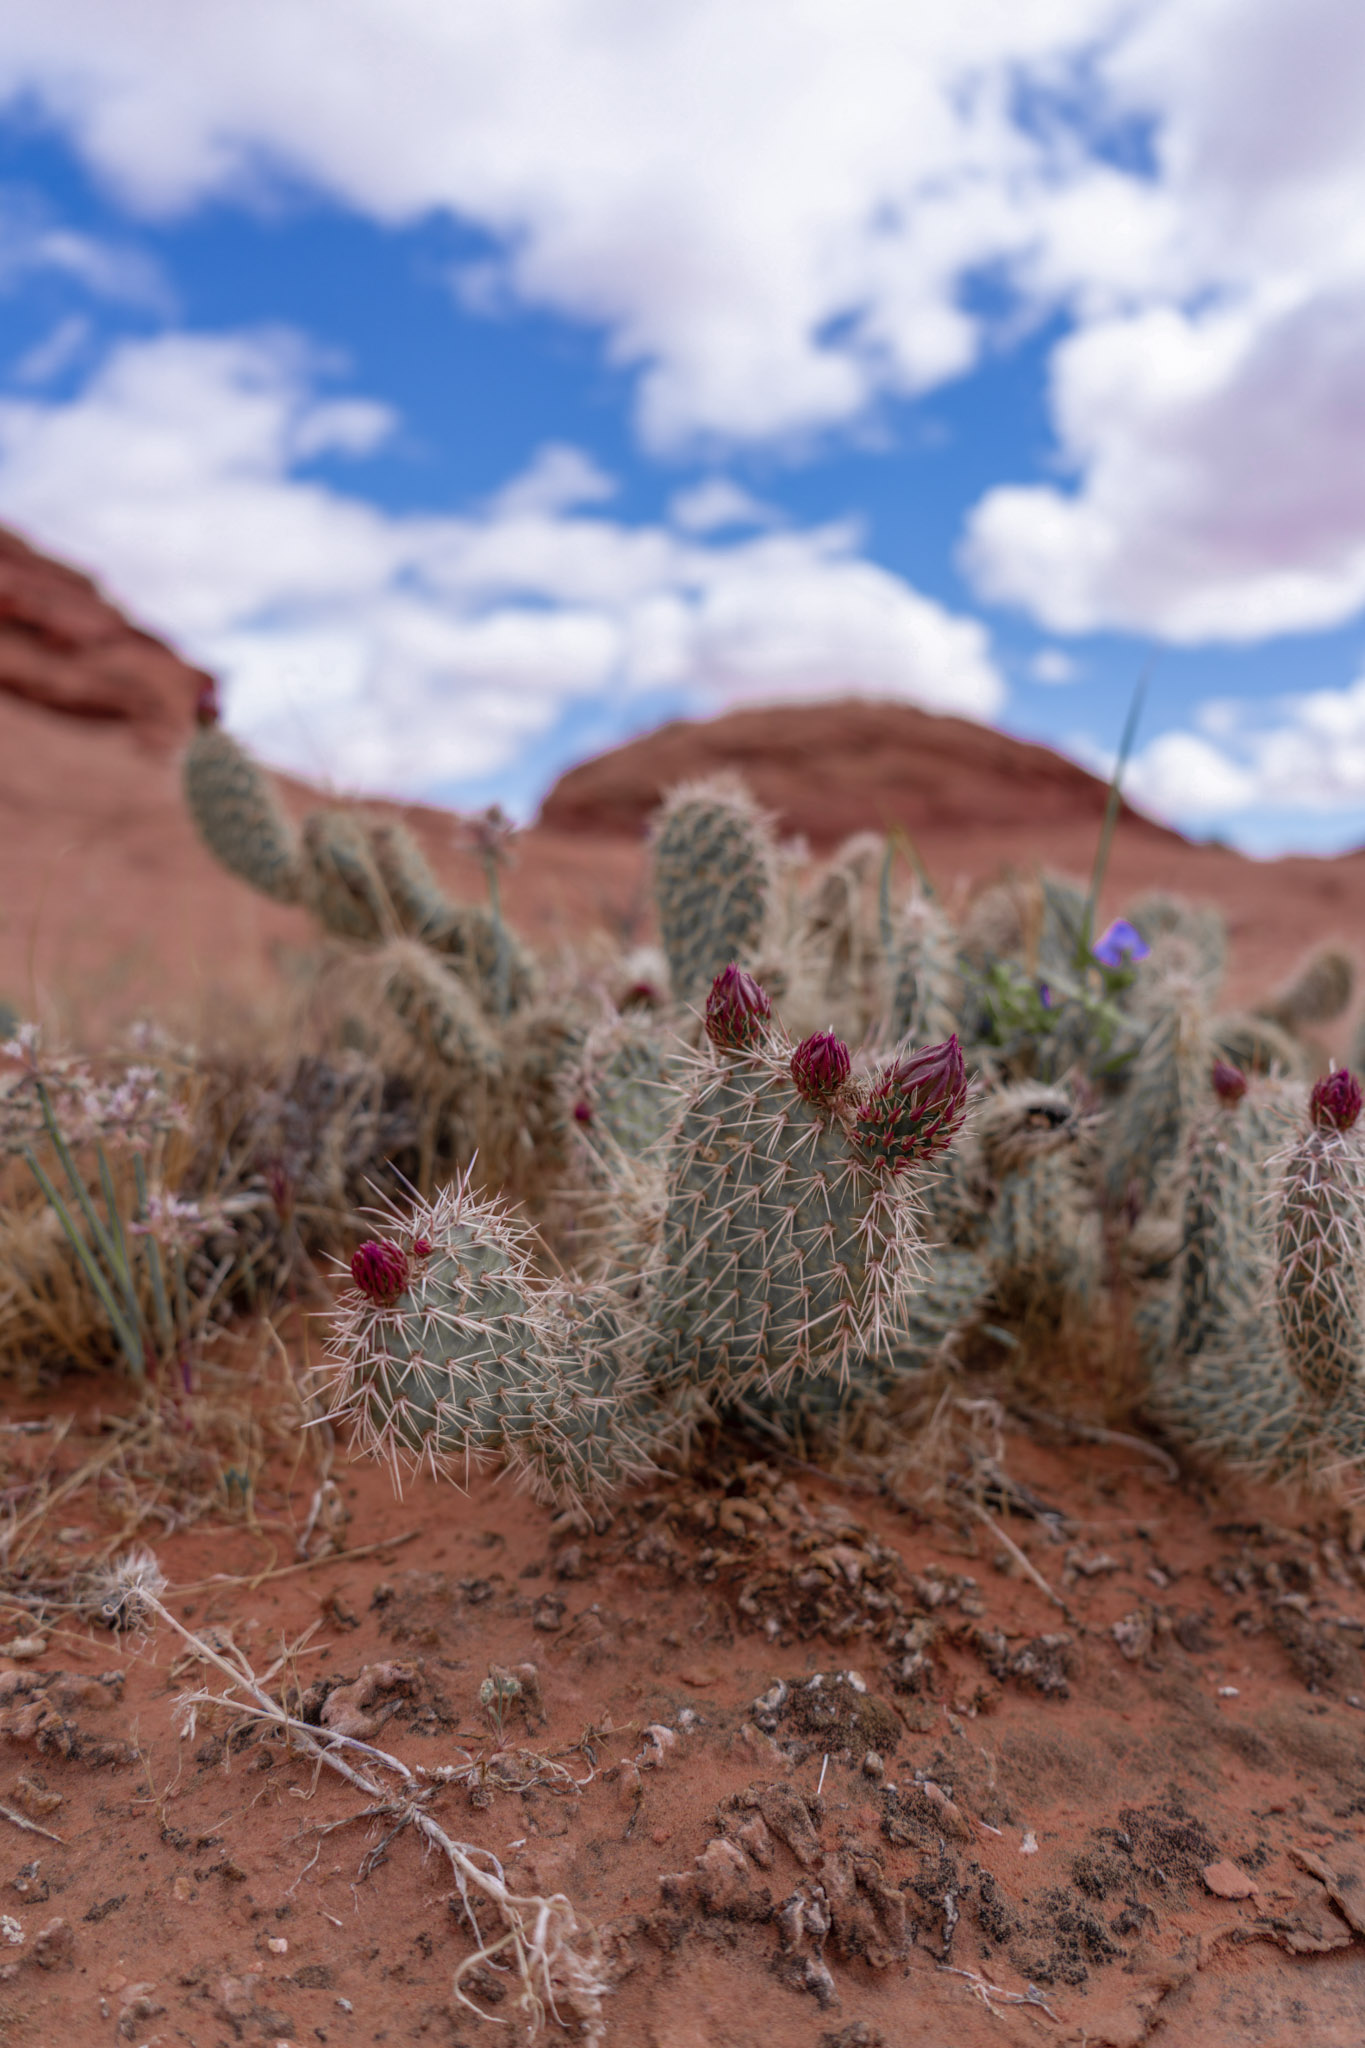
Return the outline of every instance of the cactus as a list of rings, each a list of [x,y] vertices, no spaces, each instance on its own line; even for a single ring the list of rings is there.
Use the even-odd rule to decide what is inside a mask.
[[[1221,1063],[1212,1070],[1208,1105],[1194,1120],[1185,1169],[1183,1213],[1183,1247],[1177,1270],[1175,1320],[1171,1345],[1176,1356],[1188,1360],[1228,1339],[1231,1330],[1252,1321],[1266,1293],[1270,1267],[1270,1237],[1265,1208],[1270,1182],[1266,1162],[1286,1128],[1294,1091],[1281,1083],[1261,1081],[1250,1087],[1238,1070]]]
[[[950,919],[935,902],[918,892],[909,899],[902,912],[891,964],[892,985],[889,1009],[889,1031],[892,1041],[922,1045],[946,1039],[957,1026],[962,993],[957,967],[957,937]]]
[[[501,1068],[490,1092],[480,1147],[480,1179],[534,1208],[544,1224],[548,1207],[563,1194],[571,1173],[573,1123],[566,1097],[566,1078],[581,1060],[588,1031],[587,1019],[577,1005],[560,1000],[524,1006],[510,1015],[500,1031]]]
[[[532,1268],[532,1239],[499,1204],[474,1195],[467,1176],[404,1224],[396,1216],[385,1218],[386,1237],[360,1246],[352,1262],[353,1286],[343,1292],[333,1317],[332,1359],[323,1376],[332,1418],[350,1421],[361,1448],[382,1458],[395,1473],[423,1467],[464,1481],[479,1465],[500,1461],[550,1501],[590,1499],[647,1469],[641,1441],[646,1405],[620,1368],[621,1325],[611,1308],[589,1292],[572,1297],[562,1282],[542,1280]]]
[[[658,1249],[645,1312],[654,1332],[654,1371],[664,1380],[728,1402],[752,1388],[778,1390],[797,1373],[828,1374],[843,1382],[860,1354],[879,1351],[895,1336],[921,1269],[919,1214],[912,1169],[952,1136],[965,1107],[966,1079],[956,1042],[919,1064],[903,1061],[863,1088],[846,1082],[812,1100],[793,1082],[792,1059],[802,1053],[773,1028],[758,1044],[735,1052],[710,1044],[694,1059],[685,1108],[671,1136]]]
[[[974,1136],[995,1192],[985,1252],[996,1302],[1005,1314],[1059,1316],[1090,1303],[1098,1289],[1101,1246],[1098,1214],[1088,1184],[1088,1135],[1070,1093],[1059,1087],[1024,1082],[998,1091],[986,1100],[977,1117]]]
[[[1304,1411],[1301,1389],[1286,1362],[1273,1323],[1258,1315],[1226,1332],[1221,1341],[1159,1378],[1144,1404],[1144,1412],[1172,1438],[1202,1460],[1243,1470],[1254,1476],[1285,1477],[1315,1453],[1315,1433]]]
[[[697,1003],[727,962],[754,965],[768,926],[774,883],[774,852],[770,827],[740,784],[724,777],[673,789],[663,804],[654,831],[654,882],[661,939],[668,963],[674,1001],[684,1005]]]
[[[1356,1127],[1362,1108],[1361,1088],[1349,1070],[1337,1070],[1312,1088],[1307,1125],[1284,1154],[1274,1228],[1275,1298],[1286,1359],[1312,1403],[1327,1407],[1359,1384],[1365,1360],[1365,1161]]]
[[[809,997],[823,1018],[838,1018],[842,1028],[855,1039],[863,1037],[885,1008],[885,963],[879,929],[876,878],[886,856],[886,844],[878,834],[863,832],[846,839],[816,877],[803,903],[796,952],[811,983]]]
[[[1210,1061],[1207,1031],[1198,984],[1192,976],[1166,980],[1153,993],[1154,1016],[1133,1062],[1126,1089],[1112,1112],[1106,1151],[1106,1177],[1112,1203],[1135,1202],[1139,1209],[1152,1204],[1181,1156],[1191,1116],[1200,1098]]]
[[[393,820],[370,820],[367,829],[371,860],[385,894],[393,922],[403,934],[436,945],[457,914],[456,907],[445,897],[413,835],[403,823]]]
[[[1301,1077],[1305,1068],[1303,1047],[1279,1025],[1262,1016],[1243,1011],[1230,1011],[1215,1015],[1209,1026],[1210,1045],[1214,1054],[1249,1076]]]
[[[634,1013],[602,1023],[589,1034],[578,1068],[567,1075],[570,1109],[583,1142],[596,1159],[604,1148],[638,1159],[656,1149],[669,1126],[676,1100],[677,1050],[647,1017]]]
[[[1227,958],[1227,930],[1222,914],[1213,905],[1192,903],[1180,896],[1162,891],[1148,892],[1131,903],[1125,913],[1150,948],[1149,980],[1181,971],[1196,978],[1205,1000],[1211,1001],[1222,981]]]
[[[463,983],[416,941],[396,940],[380,951],[375,961],[379,988],[392,1015],[400,1025],[417,1056],[426,1091],[445,1102],[448,1131],[455,1157],[463,1164],[469,1163],[482,1140],[490,1096],[502,1073],[501,1051],[489,1034],[482,1015]]]
[[[1355,964],[1351,956],[1338,947],[1329,946],[1317,950],[1306,959],[1292,978],[1263,1009],[1264,1016],[1294,1036],[1305,1029],[1334,1022],[1348,1010],[1354,992]]]
[[[212,723],[198,726],[186,754],[183,771],[184,791],[189,811],[206,845],[225,867],[269,897],[286,905],[299,902],[304,888],[298,836],[257,764],[225,730]]]
[[[304,900],[325,929],[336,937],[373,944],[397,929],[364,821],[352,812],[332,808],[311,813],[303,822],[305,867]]]

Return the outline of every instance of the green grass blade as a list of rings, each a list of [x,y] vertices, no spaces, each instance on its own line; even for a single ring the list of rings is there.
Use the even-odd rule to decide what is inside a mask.
[[[101,1185],[110,1222],[110,1235],[114,1251],[113,1276],[121,1290],[130,1321],[141,1331],[143,1318],[117,1194],[103,1145],[97,1145],[96,1152]]]
[[[113,1330],[127,1358],[134,1377],[139,1380],[145,1378],[145,1358],[138,1333],[129,1324],[98,1261],[76,1224],[74,1217],[48,1175],[30,1149],[26,1147],[24,1157],[57,1218],[70,1244],[108,1316]]]
[[[1144,672],[1136,685],[1123,731],[1108,794],[1092,875],[1091,885],[1079,934],[1076,965],[1083,970],[1089,966],[1094,938],[1095,917],[1122,802],[1122,782],[1131,752],[1146,692],[1150,672]]]
[[[163,1350],[168,1356],[174,1347],[174,1328],[166,1292],[164,1271],[159,1247],[150,1232],[142,1240],[152,1288],[155,1315]],[[141,1154],[134,1153],[134,1165],[140,1218],[145,1224],[149,1219],[149,1203],[146,1173]]]
[[[62,1132],[45,1085],[39,1080],[37,1088],[46,1130],[73,1194],[81,1210],[92,1238],[109,1272],[118,1274],[118,1258],[112,1239],[96,1209]]]

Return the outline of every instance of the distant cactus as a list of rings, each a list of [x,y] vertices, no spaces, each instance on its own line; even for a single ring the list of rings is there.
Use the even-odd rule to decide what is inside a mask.
[[[397,931],[379,868],[374,856],[364,821],[351,811],[332,808],[316,811],[304,819],[303,836],[306,873],[303,899],[327,931],[337,937],[372,944]]]
[[[638,1159],[659,1145],[674,1111],[679,1048],[644,1014],[636,1012],[600,1023],[588,1036],[580,1063],[565,1076],[572,1099],[570,1106],[582,1138],[594,1156],[600,1156],[604,1147]]]
[[[457,915],[456,907],[445,897],[413,835],[400,820],[370,820],[367,829],[370,854],[397,930],[409,936],[435,945]]]
[[[1349,1008],[1355,987],[1355,963],[1351,956],[1337,946],[1328,946],[1313,952],[1292,978],[1264,1008],[1263,1014],[1292,1034],[1333,1022]]]
[[[1194,1118],[1184,1174],[1183,1243],[1177,1270],[1176,1309],[1172,1340],[1174,1355],[1186,1360],[1227,1341],[1232,1331],[1251,1322],[1263,1302],[1269,1281],[1270,1232],[1266,1206],[1271,1183],[1267,1162],[1288,1129],[1294,1091],[1281,1083],[1261,1081],[1250,1087],[1239,1071],[1222,1062],[1212,1067],[1205,1108]]]
[[[1244,1011],[1229,1011],[1213,1016],[1208,1029],[1212,1052],[1249,1076],[1302,1077],[1305,1065],[1304,1050],[1301,1044],[1278,1024],[1263,1016]]]
[[[958,1026],[962,992],[957,967],[957,936],[950,919],[938,904],[917,891],[904,906],[893,944],[888,1032],[892,1041],[922,1045],[946,1039]]]
[[[262,771],[236,740],[220,726],[205,723],[197,728],[186,754],[183,772],[184,790],[189,811],[206,845],[225,867],[269,897],[286,905],[299,902],[304,887],[298,836]]]
[[[981,1105],[973,1134],[995,1191],[985,1252],[996,1300],[1007,1315],[1057,1317],[1088,1305],[1098,1291],[1101,1253],[1100,1220],[1089,1178],[1089,1139],[1073,1099],[1064,1088],[1024,1082],[998,1091]]]
[[[1203,1097],[1211,1062],[1207,1028],[1197,980],[1182,975],[1163,982],[1151,992],[1151,1021],[1130,1070],[1127,1085],[1111,1113],[1106,1150],[1106,1176],[1112,1204],[1134,1201],[1140,1209],[1151,1204],[1181,1157],[1192,1113]]]
[[[1356,1126],[1363,1106],[1361,1090],[1353,1075],[1343,1068],[1317,1083],[1311,1093],[1308,1122],[1284,1156],[1274,1229],[1275,1297],[1287,1362],[1313,1402],[1328,1406],[1360,1382],[1365,1366],[1365,1158]]]
[[[426,1094],[447,1106],[444,1113],[455,1157],[465,1165],[482,1144],[491,1094],[501,1077],[503,1065],[501,1049],[489,1033],[484,1017],[463,982],[414,940],[395,940],[379,952],[374,961],[378,984],[390,1012],[401,1027],[417,1059]]]
[[[1150,891],[1128,904],[1126,914],[1151,950],[1151,978],[1176,972],[1190,973],[1199,981],[1205,1000],[1212,1000],[1222,980],[1227,958],[1227,930],[1221,911],[1209,904],[1193,903],[1180,896],[1162,891]]]
[[[698,1003],[727,962],[753,966],[763,943],[772,908],[775,851],[767,821],[738,782],[719,777],[713,781],[683,785],[669,794],[659,815],[654,832],[654,883],[660,931],[675,1002],[686,1005]]]
[[[646,1469],[637,1434],[635,1396],[614,1353],[620,1330],[591,1296],[572,1300],[563,1284],[540,1279],[532,1266],[532,1241],[499,1204],[477,1198],[465,1178],[403,1224],[389,1218],[385,1237],[362,1246],[353,1263],[354,1286],[343,1292],[333,1319],[332,1359],[323,1376],[333,1417],[351,1422],[359,1447],[382,1458],[395,1473],[423,1466],[463,1481],[481,1464],[500,1461],[551,1501],[588,1499]]]

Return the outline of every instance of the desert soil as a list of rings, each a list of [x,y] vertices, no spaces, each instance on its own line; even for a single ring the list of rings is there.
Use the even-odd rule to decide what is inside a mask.
[[[969,1491],[847,1486],[751,1447],[728,1446],[691,1479],[664,1480],[582,1527],[485,1480],[466,1493],[423,1479],[396,1501],[386,1472],[335,1453],[334,1488],[309,1531],[318,1471],[294,1446],[261,1472],[252,1491],[183,1529],[145,1523],[175,1617],[222,1654],[237,1649],[321,1729],[351,1732],[427,1771],[483,1760],[471,1783],[438,1783],[429,1808],[454,1838],[495,1852],[522,1893],[563,1893],[600,1940],[613,1987],[601,2005],[605,2041],[626,2048],[969,2048],[1014,2040],[1120,2048],[1170,2041],[1354,2048],[1365,2035],[1365,1528],[1273,1495],[1214,1494],[1129,1443],[1081,1443],[1011,1425],[1003,1445],[1006,1482],[978,1461]],[[0,1693],[0,2038],[17,2044],[468,2043],[520,2037],[453,2002],[454,1969],[472,1951],[449,1868],[397,1822],[262,1728],[201,1708],[191,1730],[180,1697],[220,1678],[165,1622],[143,1632],[70,1622],[35,1629],[32,1609],[6,1608]],[[24,1584],[56,1583],[130,1526],[127,1492],[93,1483],[62,1500],[54,1490],[111,1441],[110,1386],[14,1407],[45,1428],[3,1437],[7,1499],[47,1503],[26,1540]],[[494,1668],[523,1674],[499,1739],[479,1689]],[[496,2022],[514,2015],[509,1980],[486,1968],[466,1985]]]

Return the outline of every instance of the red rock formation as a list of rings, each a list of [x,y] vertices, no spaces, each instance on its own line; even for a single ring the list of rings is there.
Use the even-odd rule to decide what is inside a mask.
[[[212,680],[188,665],[162,642],[134,626],[102,596],[90,578],[35,551],[14,533],[0,529],[0,692],[77,718],[130,725],[139,739],[154,748],[174,746],[188,731],[197,695]]]

